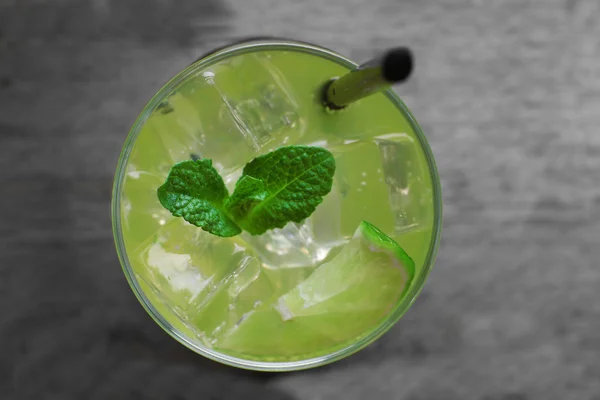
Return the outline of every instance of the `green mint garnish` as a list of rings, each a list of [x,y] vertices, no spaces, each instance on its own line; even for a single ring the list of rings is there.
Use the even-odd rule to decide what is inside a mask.
[[[217,236],[226,237],[234,236],[241,233],[241,229],[227,214],[224,209],[224,203],[228,196],[228,192],[221,177],[212,165],[212,161],[208,159],[190,160],[175,164],[171,169],[165,183],[159,187],[157,192],[160,203],[176,217],[182,217],[190,223],[200,227],[204,230]]]
[[[256,158],[245,166],[242,177],[238,180],[234,193],[226,202],[226,208],[240,227],[254,235],[262,234],[270,229],[283,227],[290,221],[298,223],[310,216],[326,194],[331,191],[335,166],[334,156],[324,148],[304,146],[287,146]]]
[[[213,234],[224,237],[234,236],[240,233],[242,228],[253,235],[260,235],[271,229],[284,227],[288,222],[300,222],[310,216],[321,202],[323,197],[331,191],[335,169],[335,160],[330,152],[320,147],[300,146],[287,146],[256,158],[246,165],[233,193],[230,198],[222,179],[212,165],[212,161],[207,159],[184,161],[173,166],[165,182],[158,190],[158,197],[162,205],[175,216],[181,216],[187,221]]]
[[[225,203],[225,207],[230,214],[236,221],[242,219],[261,202],[266,199],[266,191],[264,181],[246,175],[242,175],[236,184],[234,192],[227,200]]]

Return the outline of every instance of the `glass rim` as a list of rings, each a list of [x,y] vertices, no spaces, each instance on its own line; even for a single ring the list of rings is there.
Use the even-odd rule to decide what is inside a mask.
[[[416,136],[427,161],[432,185],[434,214],[433,219],[433,229],[428,251],[422,268],[405,296],[384,319],[379,325],[356,341],[343,348],[328,354],[303,360],[277,362],[250,360],[229,355],[210,349],[198,341],[190,338],[166,320],[146,296],[136,277],[126,252],[121,224],[121,190],[130,153],[142,127],[155,108],[180,84],[188,79],[198,71],[225,58],[262,49],[296,51],[321,56],[350,69],[355,68],[359,65],[331,50],[309,43],[285,39],[249,39],[248,40],[219,48],[199,59],[173,77],[151,98],[135,121],[129,132],[119,157],[113,183],[111,213],[113,235],[117,252],[121,266],[128,282],[137,299],[155,322],[173,338],[194,352],[215,361],[229,366],[258,371],[281,372],[307,369],[325,365],[345,358],[364,348],[379,338],[398,322],[415,301],[422,289],[435,261],[440,242],[442,225],[442,200],[440,180],[432,151],[418,123],[408,108],[390,88],[384,92],[387,98],[394,103],[408,121]]]

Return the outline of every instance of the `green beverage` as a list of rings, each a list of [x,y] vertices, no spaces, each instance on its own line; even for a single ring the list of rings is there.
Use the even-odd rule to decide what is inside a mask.
[[[219,50],[184,70],[159,91],[144,109],[131,131],[119,161],[113,196],[113,223],[120,260],[132,288],[152,317],[173,337],[200,354],[230,365],[259,370],[292,370],[320,365],[345,357],[372,342],[398,320],[420,291],[434,259],[440,235],[441,205],[439,180],[429,147],[409,111],[390,90],[360,100],[343,109],[332,111],[324,107],[321,96],[324,83],[356,67],[353,63],[325,49],[301,43],[269,40],[250,42]],[[212,165],[233,197],[247,164],[288,149],[321,149],[336,161],[326,196],[324,194],[309,217],[256,233],[249,222],[239,232],[218,236],[175,216],[161,204],[156,192],[167,180],[174,165]],[[264,168],[274,179],[288,172],[276,161]],[[305,184],[321,185],[319,178]]]

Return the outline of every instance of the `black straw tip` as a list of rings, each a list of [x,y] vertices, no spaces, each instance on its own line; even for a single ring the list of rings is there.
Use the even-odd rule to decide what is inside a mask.
[[[328,92],[329,88],[334,82],[337,78],[335,78],[326,82],[322,90],[322,99],[325,106],[332,110],[338,110],[344,108],[344,106],[338,106],[329,100],[329,97]],[[334,93],[335,95],[335,90]]]
[[[382,76],[388,81],[392,83],[398,83],[406,80],[411,74],[413,67],[413,57],[411,51],[407,48],[402,47],[390,50],[389,52],[384,55],[382,65]]]

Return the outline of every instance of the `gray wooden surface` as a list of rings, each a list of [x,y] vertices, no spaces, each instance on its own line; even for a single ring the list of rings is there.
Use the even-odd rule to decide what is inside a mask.
[[[600,399],[600,2],[596,0],[446,0],[442,1],[338,0],[161,1],[157,0],[0,0],[0,399],[267,399],[531,400]],[[416,73],[399,91],[424,128],[436,156],[444,188],[445,228],[438,260],[423,294],[402,321],[377,343],[345,361],[313,371],[280,375],[251,373],[223,367],[197,356],[171,339],[146,315],[126,284],[113,248],[109,210],[113,170],[125,136],[138,112],[161,84],[200,54],[234,39],[259,34],[286,36],[319,43],[361,61],[375,50],[395,45],[409,45],[416,54]]]

